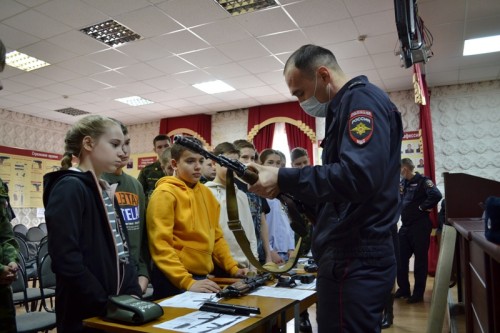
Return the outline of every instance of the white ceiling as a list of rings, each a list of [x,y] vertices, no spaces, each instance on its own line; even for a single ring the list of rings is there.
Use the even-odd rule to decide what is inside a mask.
[[[394,55],[397,43],[393,0],[278,0],[278,7],[233,17],[212,0],[0,0],[0,36],[9,51],[17,50],[48,62],[53,65],[30,72],[24,72],[8,66],[0,76],[5,88],[0,93],[0,108],[71,124],[79,118],[57,113],[52,110],[71,107],[116,118],[127,124],[143,123],[163,118],[244,108],[252,106],[292,101],[282,75],[284,63],[290,54],[303,44],[312,43],[326,47],[333,51],[344,70],[350,76],[363,74],[386,91],[406,90],[412,87],[412,70],[402,68],[398,57]],[[426,66],[428,85],[435,86],[500,79],[500,53],[462,57],[463,39],[500,33],[500,0],[421,0],[418,4],[420,16],[434,37],[433,56]],[[141,35],[141,39],[112,49],[82,33],[78,29],[113,18]],[[209,95],[193,88],[192,84],[217,79],[223,80],[235,88],[232,92]],[[130,107],[113,99],[137,94],[156,103],[147,106]],[[367,35],[366,40],[358,41],[358,35]]]

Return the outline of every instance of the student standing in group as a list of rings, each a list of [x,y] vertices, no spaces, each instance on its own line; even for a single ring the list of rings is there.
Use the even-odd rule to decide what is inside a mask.
[[[203,164],[201,173],[202,173],[200,180],[201,183],[204,184],[209,181],[213,181],[216,177],[216,173],[215,162],[209,159],[205,159],[204,164]]]
[[[138,282],[141,288],[143,295],[146,291],[149,283],[148,263],[150,262],[147,241],[147,236],[145,233],[145,195],[142,186],[137,179],[125,173],[123,169],[129,161],[131,152],[130,143],[130,139],[127,127],[119,122],[124,136],[123,153],[121,160],[122,162],[119,168],[113,173],[104,173],[102,178],[112,185],[116,184],[115,197],[121,210],[122,215],[127,229],[130,245],[130,254],[137,266]]]
[[[221,208],[219,222],[224,234],[224,237],[230,248],[233,258],[237,261],[240,268],[245,267],[250,268],[250,263],[233,233],[228,225],[228,219],[226,193],[226,182],[227,168],[216,164],[216,175],[214,180],[204,183],[212,192],[220,204]],[[249,205],[248,199],[245,193],[236,189],[235,193],[236,197],[239,219],[250,245],[254,257],[258,260],[257,241],[252,216]],[[239,156],[239,150],[231,143],[225,142],[218,145],[214,148],[213,154],[217,156],[221,155],[229,159],[238,160]]]
[[[159,180],[149,202],[146,217],[150,251],[153,262],[153,269],[151,275],[154,290],[153,299],[159,299],[178,294],[186,290],[198,292],[218,292],[221,288],[214,282],[206,278],[214,270],[214,263],[231,276],[245,276],[249,269],[239,269],[237,263],[231,255],[228,245],[223,237],[223,233],[219,223],[220,205],[207,187],[200,183],[201,169],[204,160],[203,156],[189,150],[181,145],[174,143],[171,149],[172,159],[171,163],[175,176],[165,177]],[[190,138],[200,145],[199,139]]]
[[[270,212],[265,216],[269,227],[269,236],[271,253],[278,254],[281,259],[280,264],[286,262],[295,248],[295,244],[294,239],[295,235],[290,225],[290,221],[288,217],[286,209],[279,199],[273,198],[275,199],[266,199],[270,207]],[[259,157],[262,165],[275,167],[276,168],[281,168],[281,157],[277,150],[270,149],[266,149],[261,152]]]
[[[52,261],[52,268],[56,276],[56,316],[58,333],[92,332],[93,330],[83,326],[82,319],[104,315],[109,295],[128,294],[140,297],[142,293],[138,281],[136,270],[130,261],[128,242],[125,225],[117,212],[120,208],[113,204],[114,195],[113,190],[106,181],[100,179],[102,173],[114,173],[122,165],[124,137],[120,125],[111,119],[96,115],[91,115],[83,118],[74,124],[65,136],[65,151],[61,163],[62,169],[45,175],[43,199],[48,230],[48,248]],[[73,157],[79,162],[75,167],[71,166]]]
[[[159,160],[160,162],[161,167],[163,171],[166,176],[171,176],[175,173],[171,165],[171,147],[167,147],[162,153]]]
[[[166,175],[161,168],[160,159],[162,153],[166,148],[171,146],[171,140],[167,135],[161,134],[155,137],[153,141],[153,150],[157,155],[157,161],[153,163],[146,166],[141,170],[137,179],[141,184],[143,188],[147,201],[155,188],[155,185],[158,180]]]
[[[248,198],[254,224],[260,263],[263,264],[273,262],[277,263],[281,262],[281,258],[277,255],[273,258],[269,245],[269,231],[266,219],[266,214],[270,213],[270,209],[266,199],[248,191],[248,185],[237,178],[235,178],[235,183],[240,191],[245,192]],[[255,158],[257,155],[254,145],[246,140],[241,139],[234,141],[233,145],[239,150],[239,161],[244,164],[255,162]]]
[[[313,233],[312,252],[318,265],[317,288],[318,301],[317,312],[318,329],[320,333],[341,332],[380,332],[380,321],[385,298],[393,286],[396,273],[396,263],[391,233],[391,229],[397,222],[400,210],[400,198],[398,190],[403,128],[400,114],[385,92],[369,82],[366,76],[348,77],[341,68],[331,50],[314,45],[304,45],[292,54],[285,64],[284,75],[291,94],[297,98],[304,112],[314,117],[326,117],[322,165],[300,168],[284,168],[278,169],[252,164],[259,171],[259,182],[250,187],[251,191],[266,197],[275,197],[279,192],[289,193],[306,204],[317,205],[317,216]]]

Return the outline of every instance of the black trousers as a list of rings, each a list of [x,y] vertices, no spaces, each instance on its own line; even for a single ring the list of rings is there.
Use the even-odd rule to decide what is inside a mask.
[[[409,261],[412,255],[415,255],[414,264],[414,275],[415,283],[412,295],[415,297],[423,297],[425,291],[428,269],[428,251],[430,243],[430,236],[432,229],[432,223],[428,218],[413,222],[409,225],[403,225],[400,229],[398,234],[400,253],[400,265],[398,266],[397,283],[403,293],[411,294],[409,279]]]
[[[337,259],[321,258],[317,279],[317,292],[318,298],[317,311],[318,333],[368,333],[381,331],[380,323],[386,295],[391,291],[396,275],[396,268],[395,257],[391,255],[384,258],[354,258],[338,260]]]

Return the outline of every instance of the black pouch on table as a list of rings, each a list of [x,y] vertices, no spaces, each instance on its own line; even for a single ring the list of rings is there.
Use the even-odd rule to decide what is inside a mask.
[[[121,295],[117,296],[109,296],[105,319],[126,324],[139,325],[143,324],[161,317],[164,313],[162,307],[156,303],[148,301],[141,300],[128,295]]]

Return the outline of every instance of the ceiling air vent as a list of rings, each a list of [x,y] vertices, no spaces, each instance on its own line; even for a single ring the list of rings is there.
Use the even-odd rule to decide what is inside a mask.
[[[214,0],[224,9],[232,15],[234,16],[255,11],[266,8],[275,6],[278,4],[273,0]]]
[[[124,26],[118,22],[113,20],[109,20],[104,22],[89,26],[80,30],[80,31],[93,38],[97,40],[110,46],[117,46],[121,44],[133,41],[142,37],[133,31]]]
[[[89,112],[73,108],[69,107],[71,108],[66,108],[55,110],[53,111],[73,116],[77,116],[89,114]]]

